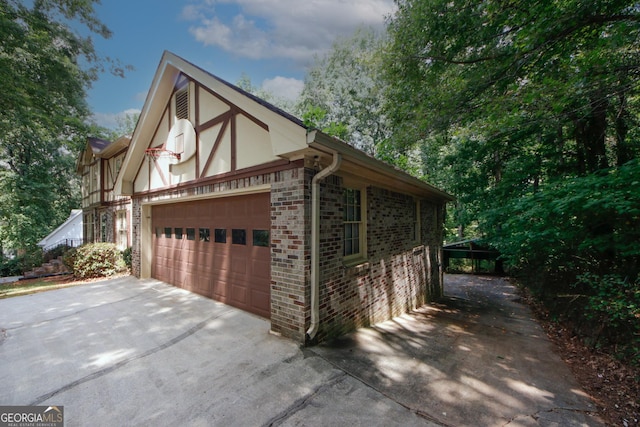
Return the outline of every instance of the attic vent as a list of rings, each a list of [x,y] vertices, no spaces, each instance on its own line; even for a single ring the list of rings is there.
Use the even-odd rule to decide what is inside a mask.
[[[176,92],[175,97],[175,107],[176,111],[175,115],[177,119],[189,119],[189,96],[188,87],[180,90]]]

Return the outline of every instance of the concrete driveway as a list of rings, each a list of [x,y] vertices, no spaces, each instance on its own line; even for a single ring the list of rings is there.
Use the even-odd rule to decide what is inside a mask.
[[[526,310],[514,301],[510,286],[482,286],[470,282],[438,305],[425,307],[418,312],[350,335],[331,345],[301,350],[295,343],[269,334],[266,320],[154,280],[116,279],[0,301],[0,405],[64,405],[66,426],[109,425],[263,426],[340,425],[370,426],[497,425],[600,425],[588,412],[593,409]],[[493,303],[494,294],[480,296],[472,293],[483,288],[496,289],[506,306]]]

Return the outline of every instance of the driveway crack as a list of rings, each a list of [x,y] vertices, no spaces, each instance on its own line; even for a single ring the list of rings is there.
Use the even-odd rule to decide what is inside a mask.
[[[133,362],[147,357],[170,347],[191,336],[202,329],[210,322],[223,316],[228,313],[232,312],[232,310],[228,310],[212,316],[200,322],[174,338],[158,346],[148,350],[142,353],[125,359],[110,366],[91,373],[81,378],[67,384],[57,389],[38,397],[28,405],[35,406],[61,393],[65,392],[78,386],[111,373]]]
[[[352,378],[374,391],[380,394],[411,412],[424,419],[425,420],[443,427],[454,427],[452,424],[448,424],[428,413],[419,409],[409,406],[383,390],[379,389],[362,378],[346,370],[320,354],[313,351],[313,349],[308,349],[310,352],[324,360],[330,364],[336,369]]]
[[[297,400],[291,405],[283,411],[264,424],[264,427],[272,427],[280,425],[289,418],[296,413],[308,406],[313,398],[320,393],[331,387],[335,384],[339,382],[347,376],[347,373],[341,370],[339,374],[333,376],[326,381],[315,388],[312,392]]]

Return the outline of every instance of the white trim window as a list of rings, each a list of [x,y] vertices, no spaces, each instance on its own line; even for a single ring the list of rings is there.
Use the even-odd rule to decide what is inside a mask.
[[[413,238],[414,242],[419,243],[421,242],[421,225],[420,204],[420,200],[414,199],[413,204]]]
[[[128,237],[127,214],[127,210],[121,210],[117,211],[116,218],[116,242],[118,249],[123,250],[127,248],[128,244]]]
[[[363,258],[366,252],[365,243],[365,216],[364,212],[365,202],[365,195],[360,189],[346,188],[343,191],[343,244],[344,250],[343,254],[346,261],[354,260]]]

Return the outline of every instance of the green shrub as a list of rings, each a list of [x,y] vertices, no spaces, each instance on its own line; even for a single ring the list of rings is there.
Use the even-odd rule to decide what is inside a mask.
[[[528,286],[538,298],[544,301],[554,317],[568,319],[577,333],[589,344],[614,350],[617,355],[640,365],[640,296],[638,292],[640,271],[640,193],[637,189],[640,184],[640,160],[633,160],[622,166],[599,171],[589,175],[546,182],[536,191],[516,197],[484,212],[485,225],[493,231],[488,237],[489,242],[501,251],[502,255],[518,274],[521,282]]]
[[[0,262],[0,277],[21,275],[25,272],[30,270],[42,264],[43,260],[42,248],[36,247],[35,248],[31,248],[24,253],[11,259],[2,259]]]
[[[123,259],[127,267],[127,268],[131,269],[132,267],[132,247],[128,247],[123,251],[122,252]]]
[[[23,261],[22,257],[15,257],[15,258],[4,260],[0,265],[0,277],[13,276],[17,276],[22,274],[23,266]]]
[[[74,267],[77,254],[78,250],[78,247],[74,247],[76,248],[72,248],[63,254],[63,263],[72,274],[74,273]]]
[[[126,270],[126,265],[121,252],[117,248],[115,244],[111,243],[90,243],[70,251],[65,254],[64,261],[68,268],[72,271],[73,275],[79,278],[106,277],[111,276]]]
[[[618,355],[625,359],[630,359],[635,365],[640,365],[640,277],[632,280],[614,274],[601,276],[585,273],[579,277],[575,287],[587,295],[584,314],[588,319],[593,320],[598,329],[598,333],[593,337],[593,345],[614,347]]]

